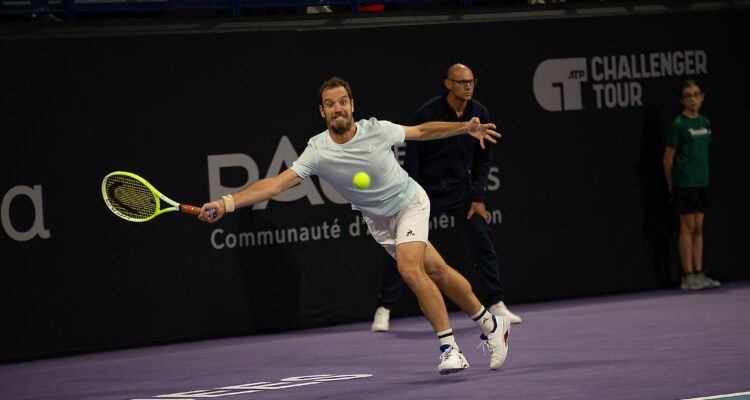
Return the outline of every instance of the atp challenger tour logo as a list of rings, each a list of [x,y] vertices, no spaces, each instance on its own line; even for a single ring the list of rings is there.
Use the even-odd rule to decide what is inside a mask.
[[[539,106],[548,111],[571,111],[584,109],[584,93],[592,96],[597,109],[606,108],[610,109],[643,106],[643,89],[640,81],[644,79],[703,74],[707,74],[707,56],[704,50],[686,50],[655,53],[627,54],[572,58],[547,59],[541,62],[536,68],[533,79],[533,91]]]

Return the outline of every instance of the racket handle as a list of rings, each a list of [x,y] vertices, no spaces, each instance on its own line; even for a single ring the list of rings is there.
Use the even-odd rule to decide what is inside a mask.
[[[181,212],[196,215],[198,215],[201,209],[200,207],[190,206],[192,205],[187,205],[181,204],[179,208]],[[216,212],[216,210],[214,209],[209,209],[207,212],[208,216],[213,219]]]
[[[201,208],[189,205],[180,204],[179,209],[181,212],[196,215],[198,215],[201,209]]]

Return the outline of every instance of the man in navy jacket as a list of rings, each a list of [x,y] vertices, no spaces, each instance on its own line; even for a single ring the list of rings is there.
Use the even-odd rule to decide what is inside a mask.
[[[428,142],[407,142],[404,170],[426,190],[430,199],[432,216],[444,214],[451,216],[470,239],[473,260],[480,277],[487,289],[488,310],[495,315],[508,316],[512,323],[521,323],[521,318],[509,311],[504,302],[504,291],[500,276],[498,259],[494,248],[488,213],[484,204],[488,177],[492,160],[491,148],[482,149],[472,137],[457,136]],[[417,110],[416,124],[431,121],[467,121],[476,116],[482,121],[491,121],[488,110],[479,102],[473,99],[474,90],[478,81],[468,66],[456,64],[449,68],[444,83],[447,90],[441,95],[430,99]],[[404,283],[391,259],[384,270],[381,291],[377,298],[378,305],[372,327],[373,331],[388,331],[390,311],[398,298]]]

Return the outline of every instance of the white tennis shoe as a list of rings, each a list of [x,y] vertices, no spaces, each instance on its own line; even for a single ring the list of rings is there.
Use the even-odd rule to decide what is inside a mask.
[[[508,346],[509,332],[511,324],[510,319],[506,316],[494,316],[497,325],[494,331],[486,335],[483,334],[479,336],[482,340],[479,345],[485,354],[485,348],[490,354],[490,368],[494,370],[500,368],[506,360],[508,351]]]
[[[389,329],[389,322],[390,310],[384,307],[378,307],[376,310],[371,328],[371,332],[387,332]]]
[[[502,300],[489,307],[489,312],[494,315],[499,316],[505,316],[509,318],[511,324],[518,324],[522,323],[522,318],[510,311]]]
[[[701,271],[703,272],[696,273],[697,279],[703,286],[705,288],[717,288],[721,286],[720,282],[709,277],[705,274],[705,271]]]
[[[458,349],[451,345],[449,345],[440,356],[440,362],[438,370],[441,375],[445,375],[453,373],[460,372],[470,366],[464,356]]]

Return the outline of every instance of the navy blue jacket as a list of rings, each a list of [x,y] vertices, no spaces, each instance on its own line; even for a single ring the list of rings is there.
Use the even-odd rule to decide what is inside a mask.
[[[486,149],[482,149],[478,140],[467,134],[443,139],[428,141],[408,141],[404,162],[404,168],[425,190],[430,198],[433,213],[438,213],[442,210],[456,206],[465,201],[468,195],[470,201],[484,202],[487,182],[492,160],[491,142],[485,141]],[[467,121],[476,116],[483,123],[491,122],[488,110],[480,103],[473,99],[468,103],[463,115],[459,118],[446,101],[447,91],[442,95],[430,99],[417,110],[416,124],[431,121]]]

